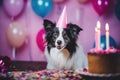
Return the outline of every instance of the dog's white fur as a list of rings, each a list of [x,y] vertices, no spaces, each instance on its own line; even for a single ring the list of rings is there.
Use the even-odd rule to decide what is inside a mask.
[[[63,55],[62,51],[56,48],[52,48],[50,51],[50,52],[49,54],[46,46],[45,50],[45,54],[48,62],[47,67],[47,69],[53,69],[57,70],[66,69],[71,69],[76,70],[80,69],[80,70],[84,68],[88,69],[88,63],[87,56],[84,54],[83,49],[81,45],[80,46],[78,42],[78,46],[76,50],[76,53],[72,55],[73,56],[69,59],[65,59],[67,58]]]

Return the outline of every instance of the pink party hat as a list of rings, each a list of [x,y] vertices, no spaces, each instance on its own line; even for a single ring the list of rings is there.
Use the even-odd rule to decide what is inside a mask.
[[[61,16],[60,16],[58,21],[56,27],[61,28],[67,28],[67,15],[66,10],[66,6],[65,6],[61,14]]]

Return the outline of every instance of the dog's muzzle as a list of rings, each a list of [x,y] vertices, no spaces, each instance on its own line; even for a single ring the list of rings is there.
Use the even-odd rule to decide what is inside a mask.
[[[57,41],[57,46],[55,46],[59,49],[63,48],[62,43],[62,41],[60,40]]]

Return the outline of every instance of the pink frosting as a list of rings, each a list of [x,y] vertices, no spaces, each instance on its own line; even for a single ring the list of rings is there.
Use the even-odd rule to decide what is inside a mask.
[[[94,48],[90,50],[91,53],[102,54],[107,54],[116,53],[120,53],[120,50],[117,49],[113,47],[111,47],[107,50],[98,50]]]

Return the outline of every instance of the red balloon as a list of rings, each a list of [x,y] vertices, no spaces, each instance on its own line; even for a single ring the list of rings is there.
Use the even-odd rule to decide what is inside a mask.
[[[38,46],[42,52],[44,52],[45,46],[45,30],[43,29],[41,29],[38,33],[36,37],[36,41]]]
[[[100,15],[104,14],[104,13],[108,12],[108,11],[110,7],[110,0],[92,0],[92,4],[96,12]]]

